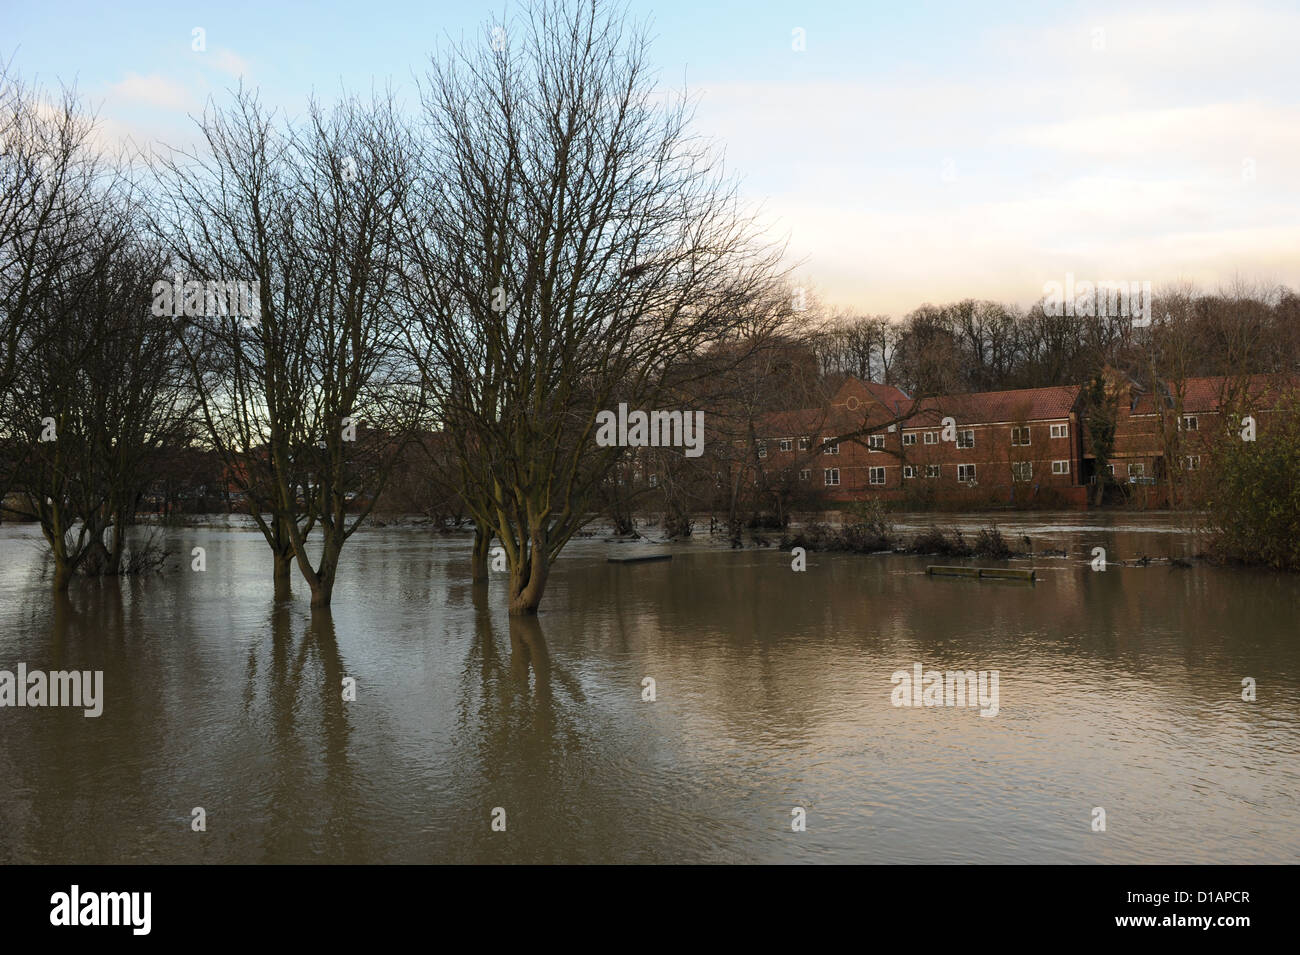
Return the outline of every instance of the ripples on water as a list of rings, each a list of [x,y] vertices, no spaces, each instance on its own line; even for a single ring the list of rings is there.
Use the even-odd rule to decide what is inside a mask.
[[[1042,561],[1037,585],[925,577],[925,559],[810,554],[806,573],[792,573],[788,552],[676,545],[671,563],[607,565],[602,541],[576,541],[555,569],[539,620],[509,621],[500,578],[478,591],[468,583],[468,540],[394,528],[361,532],[348,545],[332,614],[310,614],[303,584],[287,602],[272,599],[267,550],[257,534],[219,527],[168,531],[172,551],[207,548],[207,572],[193,573],[177,557],[166,575],[104,586],[78,581],[67,598],[51,598],[31,527],[0,528],[0,668],[104,669],[105,715],[87,720],[78,709],[0,709],[0,862],[99,863],[121,861],[236,862],[1295,862],[1300,848],[1300,650],[1296,626],[1297,578],[1213,567],[1088,570],[1088,549],[1106,545],[1112,558],[1194,552],[1193,542],[1157,518],[1126,529],[1068,515],[1058,520],[1010,519],[1003,531],[1071,548],[1072,559]],[[931,669],[1000,670],[1000,713],[991,719],[962,708],[893,708],[890,675],[918,661]],[[790,832],[791,807],[807,808],[807,832]],[[1258,680],[1258,702],[1241,702],[1241,679]],[[189,830],[194,806],[206,808],[208,832]],[[1107,833],[1089,829],[1094,806],[1106,808]],[[492,808],[506,808],[507,832],[489,829]],[[343,677],[356,678],[358,701],[342,702]],[[657,701],[640,701],[644,676],[656,679]]]

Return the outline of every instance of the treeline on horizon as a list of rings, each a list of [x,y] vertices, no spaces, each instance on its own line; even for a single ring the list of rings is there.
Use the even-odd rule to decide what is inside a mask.
[[[1150,391],[1159,380],[1256,374],[1295,374],[1300,371],[1300,294],[1284,286],[1271,286],[1238,278],[1224,288],[1210,292],[1182,282],[1155,291],[1150,326],[1137,325],[1127,316],[1049,315],[1040,302],[1027,310],[991,301],[968,299],[944,305],[924,304],[899,319],[884,315],[860,315],[850,310],[813,307],[816,328],[809,334],[809,344],[825,376],[846,375],[895,385],[908,393],[952,394],[1086,384],[1109,366]]]
[[[288,591],[295,567],[316,608],[328,608],[346,543],[390,488],[455,501],[474,522],[472,577],[486,579],[489,546],[505,550],[510,613],[536,613],[555,557],[594,514],[634,507],[628,450],[593,441],[597,413],[618,406],[707,411],[707,454],[693,462],[659,448],[660,504],[681,528],[693,508],[722,494],[729,527],[773,505],[789,505],[789,481],[763,475],[757,456],[761,415],[776,409],[820,407],[846,373],[896,383],[913,396],[1080,380],[1108,363],[1167,378],[1222,367],[1296,368],[1295,295],[1166,296],[1150,329],[1098,319],[1056,319],[975,302],[918,309],[897,324],[800,310],[782,249],[769,243],[711,146],[692,135],[689,97],[664,101],[647,66],[645,30],[599,0],[536,0],[505,25],[432,58],[411,117],[387,95],[345,96],[290,123],[242,86],[203,113],[196,147],[111,158],[99,146],[94,118],[73,90],[52,98],[6,63],[0,73],[0,493],[42,528],[59,592],[78,574],[111,578],[153,562],[127,533],[158,481],[234,482],[267,544],[274,589]],[[183,282],[243,283],[256,314],[239,314],[240,298],[159,300],[178,274]],[[867,421],[840,439],[863,439]]]

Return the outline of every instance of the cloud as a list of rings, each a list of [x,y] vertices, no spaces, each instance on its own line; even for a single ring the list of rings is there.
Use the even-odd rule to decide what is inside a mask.
[[[214,68],[234,78],[242,78],[251,71],[247,62],[234,51],[224,48],[219,48],[212,51],[210,62]]]
[[[1268,152],[1280,158],[1300,154],[1300,105],[1275,106],[1256,102],[1236,102],[1158,109],[1134,110],[1096,114],[1024,127],[1004,133],[1001,141],[1055,149],[1070,154],[1129,158],[1164,154],[1184,160],[1219,161],[1226,155],[1236,158]]]
[[[1028,304],[1039,296],[1043,282],[1071,271],[1080,277],[1194,281],[1210,288],[1239,274],[1300,286],[1300,175],[1300,67],[1288,48],[1300,30],[1300,13],[1213,4],[1190,10],[1101,10],[1041,27],[993,26],[971,37],[969,60],[932,62],[847,79],[708,83],[697,113],[697,129],[725,144],[729,167],[742,173],[745,192],[764,209],[827,302],[900,314],[923,302],[975,296]],[[1096,28],[1104,28],[1104,50],[1092,48]]]
[[[1240,76],[1242,70],[1254,71],[1274,65],[1294,71],[1294,38],[1300,30],[1300,13],[1293,9],[1273,9],[1257,4],[1235,2],[1192,5],[1181,3],[1168,9],[1096,9],[1087,16],[1046,27],[1027,27],[1016,24],[994,26],[982,31],[981,41],[1008,53],[1014,51],[1020,66],[1036,71],[1045,68],[1099,72],[1139,70],[1149,76],[1163,73],[1178,79],[1191,72],[1200,77]]]
[[[191,98],[186,90],[181,85],[158,74],[144,76],[129,71],[121,81],[109,87],[108,96],[110,104],[147,105],[167,109],[184,110],[192,103]]]

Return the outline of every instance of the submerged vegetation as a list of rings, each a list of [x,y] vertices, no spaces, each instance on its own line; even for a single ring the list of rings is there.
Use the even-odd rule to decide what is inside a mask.
[[[837,528],[821,522],[810,523],[796,533],[782,537],[781,544],[782,549],[802,547],[806,550],[866,554],[883,552],[951,557],[977,557],[989,559],[1006,559],[1029,556],[1025,553],[1013,551],[995,524],[979,529],[973,540],[968,541],[960,528],[947,529],[931,525],[908,539],[896,529],[877,502],[854,508],[854,519]]]
[[[1234,453],[1218,455],[1210,475],[1210,501],[1207,516],[1211,555],[1222,562],[1264,566],[1279,570],[1300,571],[1300,415],[1300,401],[1292,395],[1273,428],[1260,432],[1254,441],[1238,441]]]

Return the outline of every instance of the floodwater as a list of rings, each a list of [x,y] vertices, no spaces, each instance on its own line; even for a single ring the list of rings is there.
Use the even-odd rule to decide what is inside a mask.
[[[469,538],[396,527],[360,531],[348,544],[331,614],[312,614],[301,582],[289,600],[274,600],[268,551],[257,532],[223,526],[167,529],[171,557],[164,574],[103,585],[77,580],[67,598],[52,597],[34,527],[0,527],[0,670],[103,670],[103,715],[88,719],[79,708],[0,708],[0,862],[407,862],[1292,863],[1300,856],[1300,577],[1210,566],[1117,566],[1119,560],[1196,553],[1197,543],[1174,517],[1072,514],[999,517],[1010,542],[1069,554],[1036,557],[1037,584],[925,576],[926,558],[809,554],[803,573],[777,548],[734,550],[700,541],[670,545],[576,540],[555,568],[539,619],[512,623],[504,612],[504,574],[476,590],[468,580]],[[892,675],[922,669],[998,671],[997,715],[969,706],[894,706]],[[672,561],[619,565],[606,555],[668,551]],[[1092,548],[1103,546],[1112,565],[1093,571]],[[206,571],[190,569],[194,546],[205,548]],[[1256,700],[1242,701],[1244,679],[1256,680]],[[195,808],[203,807],[207,831],[192,830]],[[344,679],[355,680],[355,701],[343,700]]]

